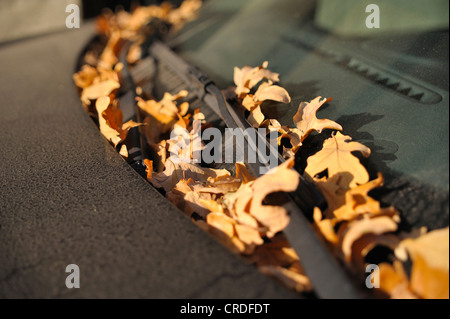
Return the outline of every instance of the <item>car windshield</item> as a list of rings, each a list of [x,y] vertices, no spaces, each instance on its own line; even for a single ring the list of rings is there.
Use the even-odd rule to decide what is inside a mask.
[[[292,119],[301,101],[308,101],[318,96],[332,97],[333,101],[329,103],[318,113],[319,117],[337,120],[344,128],[344,133],[369,146],[373,152],[369,165],[382,172],[389,181],[404,177],[448,193],[449,150],[448,117],[448,87],[449,83],[448,64],[448,1],[376,1],[376,8],[368,5],[373,2],[349,0],[342,1],[318,0],[291,1],[287,0],[258,0],[252,1],[229,0],[225,1],[207,1],[199,18],[187,26],[169,42],[185,59],[207,72],[222,89],[231,86],[234,66],[259,65],[267,59],[270,69],[280,74],[281,83],[291,94],[292,102],[288,104],[265,102],[261,108],[268,118],[277,118],[283,124],[292,125]]]

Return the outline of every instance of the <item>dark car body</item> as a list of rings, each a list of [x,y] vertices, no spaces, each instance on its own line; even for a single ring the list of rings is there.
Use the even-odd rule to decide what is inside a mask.
[[[93,23],[84,23],[80,30],[71,30],[0,45],[0,123],[2,140],[0,150],[0,297],[59,298],[85,297],[106,298],[289,298],[302,296],[290,292],[231,253],[193,224],[129,166],[101,135],[82,107],[71,77],[82,49],[94,34]],[[233,66],[256,65],[269,60],[269,68],[281,74],[281,83],[291,94],[292,102],[287,105],[265,103],[262,110],[290,125],[299,103],[320,95],[335,98],[318,114],[322,118],[332,118],[344,127],[344,133],[372,148],[372,157],[366,162],[373,176],[380,170],[386,177],[385,189],[373,195],[400,209],[405,229],[422,226],[433,228],[448,226],[449,121],[448,116],[448,29],[393,38],[345,39],[317,29],[311,22],[316,6],[316,1],[256,0],[207,1],[198,19],[189,24],[168,42],[183,58],[202,69],[223,89],[232,84]],[[68,289],[65,285],[68,264],[79,264],[81,275],[81,289]],[[406,92],[403,84],[413,86]]]

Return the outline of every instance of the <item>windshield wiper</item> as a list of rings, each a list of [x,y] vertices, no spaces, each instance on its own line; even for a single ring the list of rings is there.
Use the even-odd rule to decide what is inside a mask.
[[[322,298],[329,298],[350,299],[367,297],[355,285],[347,273],[338,263],[325,246],[322,240],[316,235],[304,213],[313,209],[313,207],[323,205],[323,198],[313,186],[301,177],[300,188],[297,192],[285,195],[285,202],[284,206],[290,214],[290,223],[283,231],[292,246],[297,252],[301,258],[301,262],[318,296]],[[228,128],[238,128],[244,130],[251,127],[248,122],[243,116],[227,103],[221,91],[208,76],[195,67],[189,64],[182,59],[167,46],[156,39],[149,48],[149,55],[155,59],[156,63],[161,62],[166,65],[183,80],[189,89],[196,94],[197,98],[203,101],[216,113],[221,117]],[[246,148],[250,147],[256,152],[257,139],[254,135],[246,135],[245,142],[241,147]],[[260,166],[269,164],[263,162],[247,164],[255,176],[260,176]],[[279,163],[285,162],[276,149]],[[267,142],[267,148],[272,147]]]

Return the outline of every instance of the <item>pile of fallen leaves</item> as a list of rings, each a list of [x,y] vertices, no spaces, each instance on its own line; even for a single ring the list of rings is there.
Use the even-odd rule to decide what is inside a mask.
[[[314,208],[314,225],[317,230],[326,240],[333,253],[344,262],[349,269],[362,279],[367,276],[365,258],[374,248],[384,246],[393,252],[389,259],[379,264],[380,289],[393,298],[449,298],[449,227],[427,233],[425,228],[409,234],[397,231],[400,220],[399,212],[393,207],[382,207],[380,202],[369,196],[370,191],[383,185],[383,178],[381,172],[375,180],[369,181],[369,174],[354,153],[359,153],[365,157],[369,157],[371,152],[369,148],[360,143],[353,141],[350,136],[342,135],[342,126],[328,119],[318,119],[315,114],[323,104],[331,100],[319,97],[309,102],[301,102],[293,119],[295,127],[283,126],[275,119],[264,119],[259,106],[249,108],[249,101],[268,99],[287,103],[290,99],[284,90],[278,87],[266,95],[260,93],[272,87],[272,82],[278,80],[278,75],[267,71],[267,62],[256,68],[245,67],[235,69],[235,83],[234,96],[228,89],[227,96],[235,99],[250,111],[249,119],[255,126],[278,132],[278,145],[283,148],[283,157],[292,159],[312,132],[320,133],[325,129],[333,130],[331,137],[325,140],[321,150],[307,158],[307,164],[304,174],[305,178],[313,182],[326,199],[328,206],[323,212],[319,207]],[[403,265],[409,258],[412,263],[411,273],[409,277]],[[290,147],[286,147],[282,139],[288,139]],[[264,78],[268,81],[256,87]],[[256,123],[251,119],[257,119]]]
[[[314,227],[326,240],[332,252],[346,264],[355,275],[365,278],[365,258],[375,247],[384,246],[392,250],[392,258],[379,265],[380,289],[393,298],[448,298],[448,228],[427,233],[424,229],[411,234],[398,232],[399,214],[394,207],[385,207],[368,195],[371,190],[384,184],[382,176],[370,181],[368,172],[353,153],[358,152],[368,158],[370,149],[342,134],[342,127],[334,121],[316,118],[316,111],[329,100],[319,97],[309,102],[301,102],[293,119],[295,127],[283,126],[275,119],[266,119],[260,107],[266,99],[287,104],[292,100],[285,89],[277,85],[280,75],[267,69],[268,63],[255,67],[235,68],[234,77],[235,86],[225,92],[227,98],[248,110],[248,120],[255,127],[278,132],[278,142],[287,161],[261,178],[252,177],[243,163],[237,163],[234,176],[227,170],[202,167],[194,161],[187,163],[179,158],[195,158],[194,148],[179,148],[180,143],[203,145],[196,134],[209,125],[200,110],[191,110],[187,102],[177,103],[189,94],[183,90],[174,95],[166,93],[160,101],[146,96],[138,97],[137,104],[144,116],[143,124],[130,121],[123,123],[123,117],[116,94],[122,83],[121,73],[123,66],[119,61],[118,55],[126,41],[133,41],[126,58],[129,64],[138,64],[141,55],[140,48],[148,33],[148,23],[155,18],[165,21],[176,30],[193,18],[201,4],[201,0],[187,0],[177,9],[166,3],[160,6],[138,7],[131,12],[106,13],[98,19],[98,31],[108,40],[101,50],[87,52],[85,59],[86,63],[74,77],[84,108],[97,119],[101,133],[127,158],[128,154],[124,141],[130,129],[141,125],[147,142],[154,155],[144,160],[148,180],[165,194],[168,199],[202,228],[213,235],[226,246],[258,266],[263,272],[276,278],[295,291],[312,291],[311,283],[302,269],[299,257],[289,244],[281,231],[289,224],[289,213],[281,206],[266,205],[264,201],[271,193],[296,191],[301,175],[293,168],[295,156],[310,133],[319,134],[325,129],[333,130],[332,136],[324,141],[322,149],[308,158],[304,176],[313,182],[324,196],[328,204],[326,210],[314,209]],[[403,265],[409,258],[412,262],[411,274],[407,275]],[[177,133],[175,139],[169,132]]]

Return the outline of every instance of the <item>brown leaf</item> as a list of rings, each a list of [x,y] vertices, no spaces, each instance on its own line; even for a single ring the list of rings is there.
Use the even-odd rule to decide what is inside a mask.
[[[169,11],[167,18],[168,22],[172,24],[175,31],[179,29],[187,22],[195,19],[198,11],[202,5],[202,0],[184,0],[181,4],[179,8]]]
[[[449,227],[432,231],[416,239],[406,239],[401,242],[400,246],[405,248],[408,252],[413,264],[411,275],[411,289],[420,296],[424,298],[437,299],[449,299]]]
[[[155,187],[159,188],[163,188],[167,192],[174,188],[175,186],[180,180],[192,178],[194,180],[198,182],[205,183],[209,177],[215,178],[219,176],[230,175],[228,171],[223,169],[219,170],[205,168],[189,163],[180,162],[174,163],[170,158],[166,160],[165,170],[162,172],[153,174],[152,178],[150,181]]]
[[[298,109],[297,113],[293,117],[294,122],[301,133],[301,143],[314,130],[321,133],[324,128],[333,129],[341,131],[343,127],[333,121],[325,119],[317,119],[316,113],[321,106],[332,99],[324,99],[320,96],[309,102],[301,102]]]
[[[208,183],[210,187],[199,190],[199,191],[206,190],[209,192],[212,192],[216,194],[226,194],[232,192],[236,192],[239,188],[242,182],[240,179],[227,175],[223,175],[213,179],[209,179]]]
[[[105,68],[112,69],[114,65],[118,62],[118,56],[122,48],[125,43],[125,39],[122,38],[121,32],[117,31],[113,31],[108,39],[108,41],[100,57],[99,65]]]
[[[152,177],[153,169],[153,161],[146,159],[144,159],[144,163],[146,167],[147,176],[147,180],[149,180],[150,181]]]
[[[294,161],[292,158],[276,168],[254,181],[251,187],[253,192],[253,197],[251,201],[249,213],[258,220],[258,222],[268,228],[267,235],[269,238],[274,236],[278,232],[284,229],[289,224],[289,217],[285,208],[280,206],[263,205],[263,202],[269,194],[277,192],[292,192],[296,190],[299,184],[300,178],[299,174],[293,169]]]
[[[229,238],[233,237],[235,233],[234,228],[235,221],[231,218],[223,213],[214,212],[207,215],[207,224],[217,229],[218,229],[225,234]]]
[[[122,146],[119,152],[120,155],[126,158],[128,158],[128,151],[126,145],[122,145]]]
[[[157,123],[157,127],[159,134],[162,134],[170,131],[175,123],[178,119],[177,115],[181,112],[184,112],[188,105],[187,103],[184,103],[178,107],[175,102],[177,100],[187,96],[188,92],[185,90],[181,90],[178,94],[172,95],[166,92],[161,100],[162,101],[149,100],[145,101],[141,98],[137,98],[139,108],[141,109],[156,120],[154,123]]]
[[[244,98],[244,96],[250,92],[250,89],[257,85],[257,84],[263,80],[267,80],[270,84],[274,83],[279,82],[279,74],[271,71],[267,69],[268,63],[266,60],[261,66],[255,67],[246,66],[241,69],[237,67],[234,68],[234,80],[236,87],[236,93],[239,98]]]
[[[254,95],[250,94],[246,95],[243,100],[242,104],[246,109],[250,111],[249,121],[254,127],[258,127],[264,120],[264,116],[262,112],[260,107],[262,103],[266,100],[271,100],[284,103],[289,103],[291,99],[287,91],[281,87],[265,82],[260,85],[258,89]]]
[[[283,234],[280,233],[269,241],[262,245],[258,246],[255,250],[254,254],[248,258],[252,262],[259,266],[269,265],[276,266],[289,267],[299,262],[299,258],[294,249],[290,245]]]
[[[141,57],[142,53],[141,47],[140,43],[133,43],[130,47],[127,53],[126,58],[127,62],[131,65],[137,63]]]
[[[260,124],[264,121],[265,117],[261,110],[260,106],[259,105],[254,108],[253,108],[248,117],[248,120],[250,124],[254,127],[259,127]]]
[[[264,242],[258,230],[253,227],[241,224],[235,224],[235,229],[237,237],[244,243],[247,245],[262,245]]]
[[[339,239],[334,229],[334,225],[333,220],[329,219],[322,219],[322,213],[320,209],[321,208],[316,207],[314,208],[313,217],[316,226],[319,231],[330,244],[335,245],[337,246],[339,242]]]
[[[279,86],[275,85],[269,85],[265,83],[261,85],[255,93],[255,95],[254,99],[259,102],[261,101],[270,100],[278,102],[286,103],[290,103],[291,99],[287,91],[283,88]]]
[[[233,219],[222,213],[213,212],[207,215],[207,219],[208,228],[209,232],[215,236],[219,241],[227,247],[234,252],[239,254],[244,253],[248,250],[250,252],[252,248],[249,247],[242,242],[239,238],[235,236],[235,232],[234,228],[235,222]]]
[[[110,98],[106,96],[102,96],[97,99],[96,104],[96,109],[98,113],[99,127],[100,130],[107,140],[112,142],[115,146],[121,141],[120,136],[119,138],[120,133],[109,125],[107,121],[103,115],[106,110],[107,110],[110,104]]]
[[[90,105],[90,100],[95,100],[103,96],[109,96],[112,92],[120,87],[120,85],[118,81],[112,80],[107,80],[105,81],[99,82],[91,85],[83,89],[81,96],[81,101],[86,105]]]
[[[75,83],[78,87],[83,89],[90,86],[98,75],[97,69],[89,65],[83,65],[80,71],[76,73],[73,75],[73,79]]]
[[[334,175],[340,173],[348,173],[343,175],[339,182],[339,186],[344,189],[355,187],[359,184],[367,183],[369,179],[369,175],[364,167],[352,153],[356,151],[361,152],[366,158],[371,154],[370,149],[362,144],[357,142],[346,142],[351,140],[351,137],[342,135],[339,131],[338,133],[325,141],[322,150],[311,156],[307,160],[307,165],[305,172],[311,176],[314,176],[328,169],[328,176],[332,177]]]
[[[242,181],[243,183],[247,183],[251,181],[255,180],[255,177],[250,174],[247,169],[244,163],[237,162],[235,163],[236,171],[236,178]]]
[[[396,260],[391,266],[389,263],[381,263],[379,267],[380,289],[387,293],[392,299],[417,299],[417,297],[414,293],[410,291],[408,278],[403,267],[400,262]]]
[[[187,179],[189,180],[181,179],[176,185],[173,189],[167,192],[166,196],[168,200],[182,211],[188,216],[189,216],[196,210],[192,207],[195,206],[195,202],[198,202],[198,197],[194,199],[191,198],[187,199],[187,194],[192,193],[192,188],[195,183],[192,179]],[[189,204],[188,201],[192,201],[192,205]],[[203,209],[203,207],[200,208]]]
[[[374,235],[373,233],[364,235],[353,243],[352,248],[351,257],[354,268],[360,271],[364,271],[365,258],[374,248],[382,246],[394,251],[398,245],[400,241],[397,235],[391,234]]]
[[[340,186],[340,180],[345,177],[346,173],[339,173],[328,179],[324,178],[319,180],[315,180],[315,184],[324,196],[328,204],[327,210],[325,212],[325,218],[332,219],[334,223],[345,220],[351,220],[361,215],[366,214],[375,215],[386,214],[394,216],[397,212],[394,207],[381,208],[380,203],[368,195],[369,192],[374,189],[383,185],[383,178],[381,173],[378,174],[378,178],[369,182],[350,189],[342,189]]]
[[[344,231],[340,232],[339,236],[340,240],[342,253],[344,257],[346,262],[350,262],[352,255],[352,247],[355,242],[356,241],[365,235],[372,234],[379,235],[396,231],[398,227],[397,223],[389,217],[385,216],[372,218],[366,217],[360,220],[350,222]]]
[[[284,151],[284,157],[287,158],[294,156],[298,149],[301,145],[301,132],[296,128],[291,128],[287,126],[283,126],[275,119],[268,119],[259,125],[260,128],[265,128],[269,130],[270,133],[274,131],[279,133],[278,140],[277,139],[278,145],[282,145],[282,138],[288,138],[293,148],[285,148],[283,145]]]

